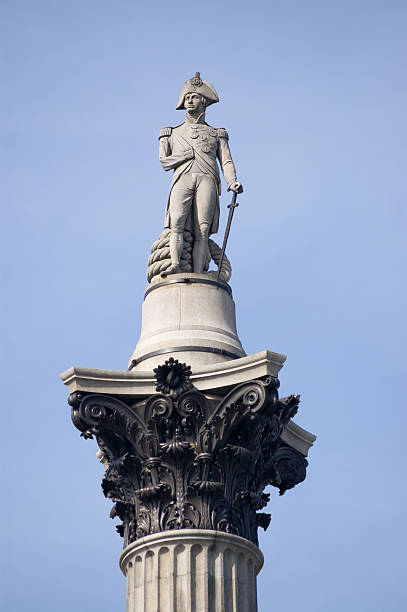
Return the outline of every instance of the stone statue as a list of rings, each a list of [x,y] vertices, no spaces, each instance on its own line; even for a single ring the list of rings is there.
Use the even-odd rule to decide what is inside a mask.
[[[218,159],[228,188],[236,193],[241,192],[242,187],[236,178],[236,172],[229,148],[227,131],[223,128],[213,128],[205,122],[205,113],[206,107],[219,101],[218,95],[211,84],[202,80],[198,71],[195,76],[184,83],[176,110],[186,109],[186,119],[181,125],[174,127],[164,127],[159,133],[159,159],[165,171],[174,170],[165,219],[165,227],[169,229],[169,247],[171,266],[160,275],[165,276],[183,271],[180,263],[184,245],[184,230],[188,229],[193,234],[192,267],[194,273],[203,273],[211,257],[208,245],[209,236],[217,232],[219,223],[219,197],[221,189]]]

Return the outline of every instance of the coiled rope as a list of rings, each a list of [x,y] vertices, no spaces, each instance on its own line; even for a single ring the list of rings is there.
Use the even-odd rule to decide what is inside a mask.
[[[151,247],[151,253],[148,261],[147,280],[150,282],[158,277],[167,269],[171,266],[169,243],[170,229],[165,229]],[[192,252],[194,239],[192,233],[188,230],[184,228],[184,246],[180,262],[181,270],[185,272],[192,272]],[[226,282],[230,280],[232,271],[230,262],[225,253],[220,274],[220,279]],[[217,267],[219,263],[221,255],[221,248],[210,238],[208,244],[211,257]],[[206,272],[209,268],[210,262],[209,257],[205,267]]]

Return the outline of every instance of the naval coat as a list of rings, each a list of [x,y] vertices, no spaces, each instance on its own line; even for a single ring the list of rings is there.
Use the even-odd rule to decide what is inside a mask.
[[[205,122],[203,115],[196,122],[187,118],[185,122],[175,127],[165,127],[160,132],[159,159],[165,171],[174,170],[171,188],[167,204],[164,227],[171,227],[170,211],[169,207],[172,188],[178,180],[182,174],[189,172],[203,173],[212,177],[217,197],[217,202],[209,233],[213,234],[218,231],[219,221],[219,196],[221,192],[221,186],[218,159],[228,188],[236,181],[236,171],[231,155],[228,142],[228,134],[224,128],[213,128]]]

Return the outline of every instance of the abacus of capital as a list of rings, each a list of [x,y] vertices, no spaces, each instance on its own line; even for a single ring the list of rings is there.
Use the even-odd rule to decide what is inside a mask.
[[[268,350],[247,356],[237,335],[235,309],[230,283],[231,267],[225,252],[226,239],[221,249],[209,236],[218,230],[220,183],[218,161],[229,189],[234,193],[226,236],[229,232],[237,193],[242,193],[230,152],[226,130],[206,124],[205,109],[219,100],[215,88],[197,75],[184,84],[177,108],[187,110],[185,122],[176,128],[164,127],[160,133],[160,160],[165,170],[175,170],[167,206],[165,229],[152,246],[147,275],[149,283],[144,297],[141,335],[126,371],[111,371],[74,367],[63,373],[62,379],[69,389],[73,423],[85,439],[95,438],[99,447],[98,456],[105,467],[102,490],[113,503],[111,516],[122,521],[117,529],[125,542],[119,565],[127,579],[127,612],[253,612],[257,611],[256,577],[264,562],[258,546],[258,528],[268,529],[270,515],[263,511],[269,502],[268,485],[276,487],[281,494],[306,479],[307,454],[316,437],[293,422],[300,396],[278,397],[278,375],[286,357]],[[219,270],[209,270],[212,260]]]

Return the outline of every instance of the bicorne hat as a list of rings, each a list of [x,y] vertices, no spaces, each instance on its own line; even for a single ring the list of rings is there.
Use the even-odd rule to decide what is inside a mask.
[[[219,101],[218,95],[214,87],[209,83],[201,80],[200,74],[198,71],[195,76],[185,82],[180,95],[176,109],[179,110],[185,109],[184,103],[185,97],[188,93],[198,93],[206,98],[207,106],[208,106]]]

